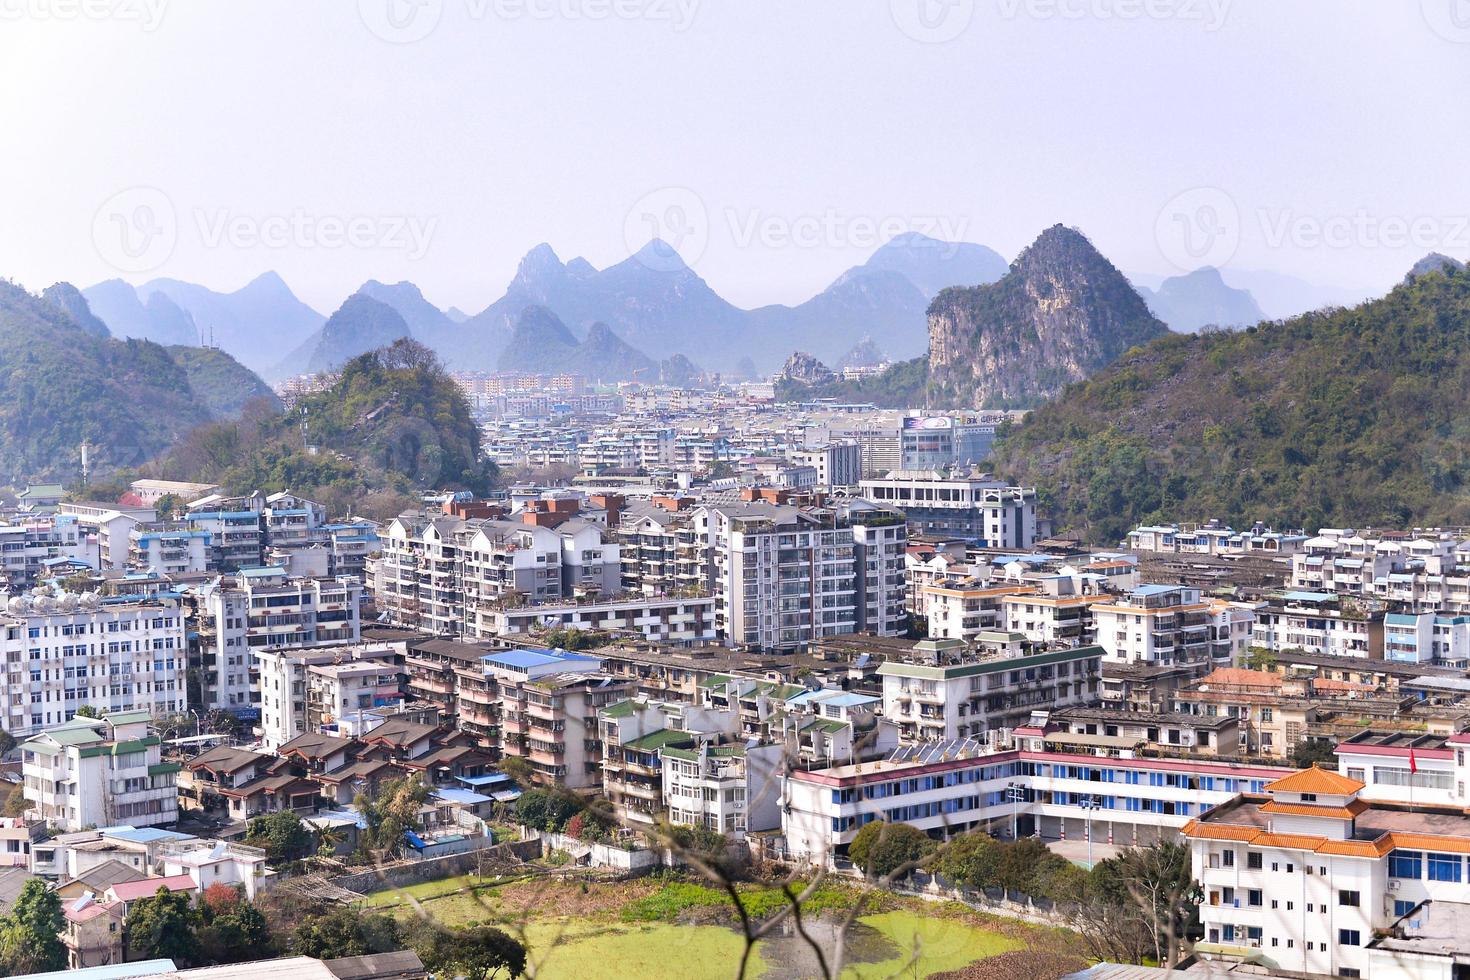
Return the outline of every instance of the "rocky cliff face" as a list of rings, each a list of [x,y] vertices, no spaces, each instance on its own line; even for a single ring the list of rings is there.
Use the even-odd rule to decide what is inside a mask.
[[[1014,261],[1006,275],[994,284],[942,291],[929,308],[930,383],[960,403],[988,407],[1028,407],[1052,397],[1069,383],[1083,380],[1131,348],[1169,333],[1168,328],[1154,316],[1126,279],[1079,231],[1058,225],[1048,229]]]

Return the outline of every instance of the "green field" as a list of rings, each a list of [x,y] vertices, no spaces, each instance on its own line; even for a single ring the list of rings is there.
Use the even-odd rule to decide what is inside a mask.
[[[580,980],[606,974],[610,963],[627,977],[723,980],[733,976],[745,942],[736,928],[726,896],[697,882],[649,880],[615,883],[518,882],[504,885],[478,884],[471,875],[368,895],[367,904],[407,916],[419,911],[450,927],[488,922],[519,936],[528,946],[528,970],[539,980]],[[918,903],[888,900],[861,917],[846,937],[847,967],[843,975],[856,978],[920,977],[965,967],[977,960],[1028,947],[1045,947],[1051,940],[1045,931],[1010,923],[991,928],[974,917]],[[811,946],[789,928],[762,940],[755,947],[748,976],[773,980],[819,973]],[[829,957],[837,937],[837,922],[855,893],[840,885],[823,887],[814,894],[807,929]],[[769,888],[742,886],[742,901],[753,914],[766,915],[782,905],[781,893]]]

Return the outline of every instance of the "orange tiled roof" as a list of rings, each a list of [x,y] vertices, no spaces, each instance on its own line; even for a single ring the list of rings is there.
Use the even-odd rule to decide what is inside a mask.
[[[1256,846],[1316,851],[1328,839],[1317,835],[1260,832],[1249,842]]]
[[[1317,853],[1374,858],[1381,857],[1389,853],[1395,845],[1392,835],[1386,835],[1376,841],[1342,840],[1328,840],[1316,849]]]
[[[1269,792],[1308,793],[1328,795],[1349,796],[1363,789],[1366,783],[1343,775],[1334,771],[1314,766],[1268,783],[1264,788]]]
[[[1260,807],[1263,812],[1279,814],[1326,817],[1335,817],[1341,819],[1351,819],[1369,808],[1369,804],[1361,800],[1354,800],[1346,806],[1337,807],[1308,804],[1288,803],[1272,801]]]

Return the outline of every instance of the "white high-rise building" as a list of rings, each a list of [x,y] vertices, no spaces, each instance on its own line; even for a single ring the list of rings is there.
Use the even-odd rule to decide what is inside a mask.
[[[187,710],[186,676],[187,662],[183,612],[171,599],[103,604],[95,595],[67,595],[59,597],[11,597],[0,614],[4,664],[4,703],[0,727],[20,737],[69,721],[82,704],[113,712],[141,710],[155,716]]]

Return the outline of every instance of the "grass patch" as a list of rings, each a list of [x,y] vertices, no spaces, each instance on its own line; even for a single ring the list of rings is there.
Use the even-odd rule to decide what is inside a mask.
[[[388,908],[407,903],[406,897],[410,896],[421,901],[455,893],[464,889],[484,886],[488,888],[488,884],[476,874],[465,874],[453,877],[424,882],[399,888],[392,887],[366,894],[364,901],[368,906],[376,908]]]
[[[961,969],[976,961],[1027,947],[1023,940],[971,925],[950,917],[935,918],[905,909],[864,916],[858,921],[872,927],[895,943],[901,952],[894,959],[879,963],[855,964],[844,971],[844,976],[863,978],[884,978],[898,975],[924,977],[934,973]]]
[[[738,916],[728,891],[688,881],[671,881],[658,891],[629,903],[622,908],[621,917],[625,922],[674,922],[693,913],[702,912],[735,920]],[[766,886],[738,886],[739,902],[752,919],[764,919],[790,904],[782,889]],[[850,908],[856,899],[855,895],[845,888],[828,886],[816,889],[803,904],[803,913],[809,915]],[[807,885],[799,882],[792,887],[799,895]]]

